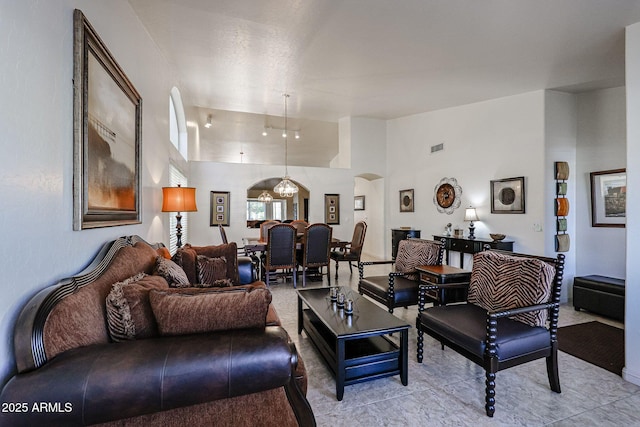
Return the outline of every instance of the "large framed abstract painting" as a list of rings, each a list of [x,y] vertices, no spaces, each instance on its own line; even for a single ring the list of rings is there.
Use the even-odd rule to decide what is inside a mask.
[[[591,195],[592,227],[625,227],[626,221],[626,169],[617,169],[590,173],[591,187]]]
[[[74,230],[141,223],[140,167],[142,99],[81,11],[76,9],[74,13],[74,184]]]

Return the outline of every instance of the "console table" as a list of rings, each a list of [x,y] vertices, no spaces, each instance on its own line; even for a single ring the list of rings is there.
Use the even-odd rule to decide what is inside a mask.
[[[448,236],[434,235],[434,240],[438,241],[445,240],[446,260],[448,265],[450,261],[450,251],[460,252],[460,268],[463,268],[464,260],[464,254],[474,254],[482,251],[485,245],[489,245],[492,249],[496,249],[508,251],[513,251],[513,241],[506,240],[498,241],[494,241],[490,239],[482,238],[478,238],[472,239]]]

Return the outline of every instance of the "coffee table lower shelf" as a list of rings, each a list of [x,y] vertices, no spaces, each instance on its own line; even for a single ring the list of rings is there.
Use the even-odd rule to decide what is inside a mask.
[[[375,333],[365,336],[337,338],[324,326],[316,314],[310,308],[302,311],[302,326],[332,371],[336,379],[336,393],[338,401],[343,399],[344,386],[370,380],[396,375],[400,375],[403,385],[407,385],[406,359],[406,351],[407,329],[399,331],[404,342],[404,350],[383,335],[389,331]]]

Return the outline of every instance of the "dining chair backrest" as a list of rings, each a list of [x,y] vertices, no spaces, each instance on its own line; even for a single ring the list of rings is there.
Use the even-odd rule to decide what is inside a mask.
[[[220,223],[219,225],[219,229],[221,237],[222,242],[223,244],[227,244],[228,242],[227,236],[223,226]]]
[[[350,247],[350,252],[353,254],[361,254],[364,243],[366,233],[367,225],[364,221],[359,221],[355,226],[353,235]]]
[[[276,224],[279,224],[279,222],[274,220],[270,220],[262,223],[260,227],[260,241],[268,241],[268,235],[267,230],[272,226]]]
[[[301,234],[304,233],[306,227],[309,226],[309,223],[303,220],[293,220],[290,224],[297,228],[297,233]]]
[[[267,241],[267,268],[294,268],[296,260],[296,229],[291,225],[278,223],[270,227],[267,232],[268,236]]]
[[[332,236],[332,227],[323,223],[310,224],[305,228],[304,237],[304,247],[303,264],[307,267],[317,267],[329,265],[330,257],[330,251]]]

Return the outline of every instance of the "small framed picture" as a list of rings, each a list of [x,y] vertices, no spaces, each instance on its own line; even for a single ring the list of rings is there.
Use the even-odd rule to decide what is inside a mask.
[[[625,227],[626,221],[626,169],[617,169],[590,173],[591,189],[592,227]]]
[[[511,178],[490,181],[491,191],[491,213],[502,214],[525,214],[525,182],[524,177],[515,177]]]
[[[325,223],[330,224],[339,224],[340,218],[339,194],[325,194]]]
[[[354,199],[354,210],[365,210],[365,197],[364,195],[362,196],[355,196]]]
[[[414,212],[414,189],[409,189],[405,190],[399,190],[399,200],[400,212]]]
[[[229,192],[211,191],[210,200],[210,226],[216,226],[218,225],[229,226],[229,202],[230,194]]]

